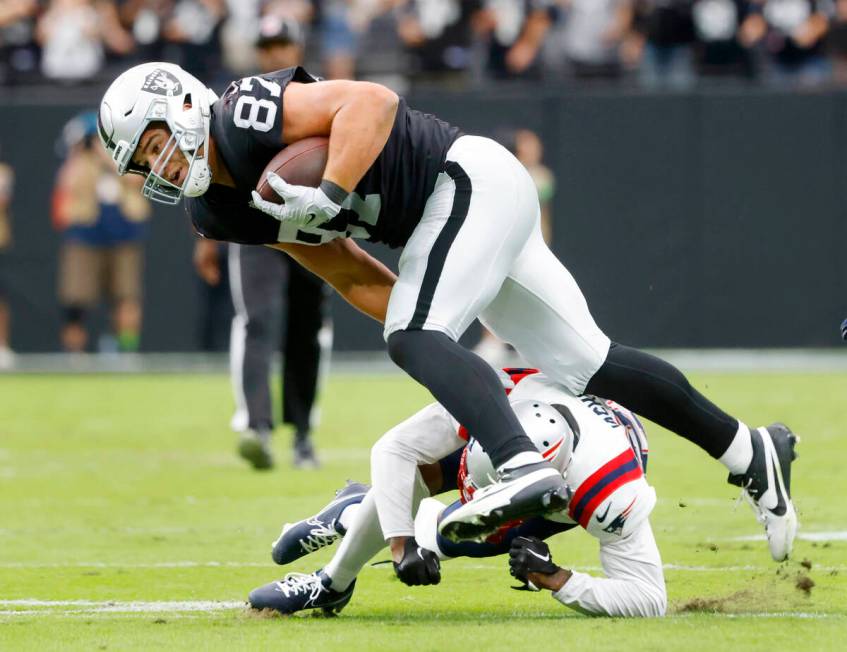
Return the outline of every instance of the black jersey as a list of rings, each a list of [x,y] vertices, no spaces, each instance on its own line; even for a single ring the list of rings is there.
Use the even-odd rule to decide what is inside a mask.
[[[403,246],[420,220],[426,202],[443,167],[448,149],[461,134],[458,129],[430,115],[411,110],[401,98],[389,138],[377,159],[345,201],[339,215],[320,226],[298,227],[283,223],[249,206],[252,191],[257,186],[264,168],[285,145],[282,141],[282,112],[284,108],[284,90],[290,81],[309,83],[318,81],[299,66],[233,82],[219,100],[213,104],[210,132],[221,158],[235,181],[237,189],[213,183],[202,197],[186,198],[186,209],[198,233],[209,238],[246,244],[269,244],[279,242],[297,242],[315,245],[340,237],[361,238],[395,247]]]

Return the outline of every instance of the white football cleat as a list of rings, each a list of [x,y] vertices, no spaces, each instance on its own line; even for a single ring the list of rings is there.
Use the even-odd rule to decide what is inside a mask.
[[[561,473],[547,462],[540,462],[509,469],[503,473],[499,481],[478,489],[471,500],[446,516],[439,525],[439,534],[454,542],[465,540],[483,541],[503,524],[513,520],[566,509],[571,495]]]
[[[742,488],[742,495],[751,505],[759,522],[764,525],[771,555],[775,561],[784,561],[791,553],[798,526],[797,516],[790,494],[790,482],[791,464],[796,457],[795,446],[798,438],[782,423],[777,423],[750,431],[753,453],[751,464],[743,475],[730,475],[728,481]]]

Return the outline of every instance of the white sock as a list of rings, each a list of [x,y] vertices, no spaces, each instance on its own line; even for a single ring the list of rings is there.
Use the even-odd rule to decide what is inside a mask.
[[[506,469],[513,469],[522,466],[543,462],[544,460],[543,456],[538,452],[531,452],[527,451],[518,454],[512,457],[499,467],[497,469],[498,474],[502,474]]]
[[[348,532],[359,510],[361,503],[353,503],[355,504],[348,505],[342,512],[338,518],[338,524],[345,534]]]
[[[739,425],[738,430],[727,450],[718,460],[727,467],[731,474],[737,475],[745,473],[749,467],[752,460],[753,453],[750,429],[746,425],[739,421]]]
[[[383,537],[372,492],[368,493],[353,514],[346,534],[331,561],[325,566],[324,571],[331,579],[331,589],[338,591],[342,591],[347,588],[370,559],[386,546],[386,542]],[[345,513],[351,509],[347,508]]]

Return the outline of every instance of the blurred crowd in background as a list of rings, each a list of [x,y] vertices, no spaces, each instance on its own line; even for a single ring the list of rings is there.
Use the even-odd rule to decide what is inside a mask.
[[[72,0],[3,0],[0,4],[0,85],[33,84],[100,84],[135,62],[163,59],[176,62],[213,86],[258,68],[253,47],[262,17],[275,16],[292,24],[292,38],[305,48],[305,63],[318,74],[331,78],[364,78],[378,80],[402,91],[411,84],[435,83],[464,87],[504,80],[554,80],[559,83],[627,83],[648,87],[684,88],[718,79],[809,85],[847,83],[847,0]]]

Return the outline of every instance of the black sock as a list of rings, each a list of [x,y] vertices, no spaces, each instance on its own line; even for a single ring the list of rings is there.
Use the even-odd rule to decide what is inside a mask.
[[[518,453],[538,451],[525,434],[508,402],[502,383],[494,370],[483,360],[441,332],[424,330],[393,332],[388,339],[388,352],[394,362],[430,391],[437,401],[482,444],[496,468]]]
[[[617,402],[636,413],[693,442],[715,458],[719,458],[727,450],[738,429],[738,421],[724,412],[692,387],[687,379],[677,368],[653,355],[612,342],[607,359],[586,386],[586,392]]]

